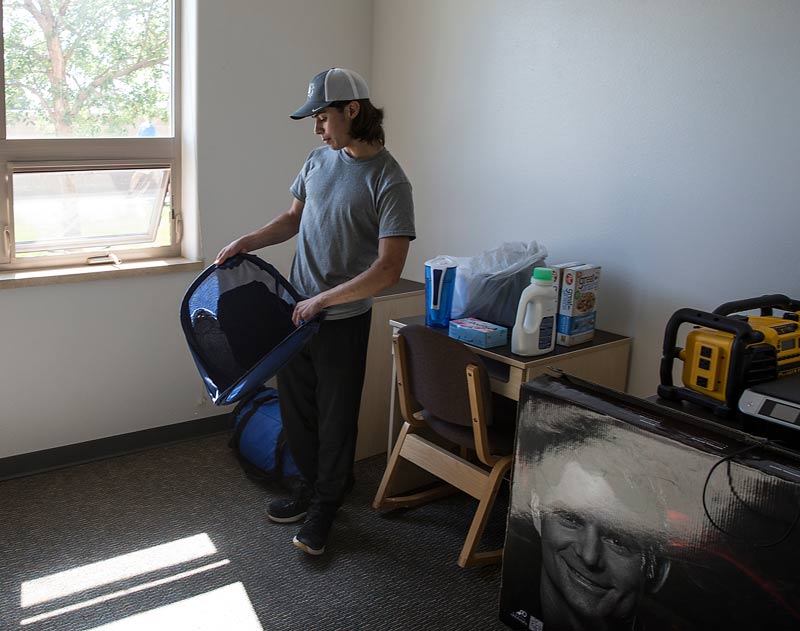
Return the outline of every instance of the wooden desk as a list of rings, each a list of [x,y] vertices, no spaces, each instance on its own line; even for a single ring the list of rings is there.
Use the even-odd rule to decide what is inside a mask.
[[[390,395],[394,397],[392,388],[394,383],[390,330],[388,324],[390,320],[424,313],[424,283],[402,279],[397,284],[381,292],[375,297],[370,330],[365,379],[361,401],[358,425],[358,437],[356,449],[356,461],[382,453],[386,447],[389,428],[386,402]]]
[[[621,391],[626,390],[631,338],[609,332],[597,330],[593,341],[573,347],[556,346],[554,351],[545,355],[526,357],[511,353],[510,344],[489,349],[470,346],[483,359],[490,376],[490,386],[493,391],[518,402],[521,385],[544,373],[549,368],[554,368],[587,380]],[[392,361],[392,374],[389,422],[389,433],[388,453],[391,454],[395,439],[400,430],[401,420],[396,397],[396,372]],[[425,324],[424,315],[390,319],[394,337],[402,326],[412,324]]]

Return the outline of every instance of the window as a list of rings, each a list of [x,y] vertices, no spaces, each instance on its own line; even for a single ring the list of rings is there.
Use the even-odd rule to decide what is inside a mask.
[[[0,108],[0,171],[4,175],[0,189],[0,271],[115,263],[180,255],[179,153],[178,124],[177,2],[173,0],[2,0],[2,80],[5,98]]]

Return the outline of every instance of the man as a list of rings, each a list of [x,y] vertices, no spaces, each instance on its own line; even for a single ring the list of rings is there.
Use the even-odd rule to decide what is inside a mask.
[[[637,611],[643,594],[657,592],[666,580],[671,563],[659,556],[658,534],[649,523],[657,509],[657,501],[647,484],[628,479],[609,470],[607,461],[602,469],[593,467],[592,458],[579,451],[580,459],[562,458],[555,463],[542,462],[543,471],[531,501],[534,523],[541,538],[541,565],[539,595],[544,628],[601,631],[638,629]]]
[[[297,303],[292,318],[296,325],[324,310],[326,315],[317,334],[278,375],[281,411],[290,449],[304,478],[290,498],[271,501],[267,515],[274,522],[291,523],[306,519],[292,543],[311,555],[323,554],[335,515],[352,480],[361,391],[363,384],[373,295],[399,281],[411,240],[415,238],[411,185],[399,165],[384,146],[383,111],[371,104],[366,80],[352,70],[332,68],[316,75],[309,85],[307,102],[290,117],[294,119],[314,118],[314,130],[325,145],[311,152],[290,189],[293,197],[290,208],[263,227],[236,240],[221,250],[215,262],[219,264],[231,256],[299,237],[289,280],[305,300]]]

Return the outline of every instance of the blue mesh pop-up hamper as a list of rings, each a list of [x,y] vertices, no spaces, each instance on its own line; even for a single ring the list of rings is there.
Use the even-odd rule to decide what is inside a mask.
[[[291,318],[295,304],[303,299],[273,266],[251,254],[241,254],[227,260],[221,265],[212,265],[201,273],[188,288],[182,302],[180,312],[181,324],[190,350],[211,399],[217,405],[235,403],[253,392],[278,372],[319,328],[323,313],[295,327]]]

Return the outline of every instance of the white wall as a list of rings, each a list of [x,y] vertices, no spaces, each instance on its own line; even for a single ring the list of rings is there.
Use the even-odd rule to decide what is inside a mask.
[[[292,121],[288,116],[305,102],[308,84],[313,75],[331,66],[352,67],[369,79],[371,67],[372,0],[295,0],[286,3],[279,0],[239,0],[223,2],[201,1],[199,125],[199,143],[201,227],[207,259],[212,259],[219,249],[233,239],[260,226],[290,206],[289,188],[309,151],[319,145],[310,120]],[[277,267],[288,274],[294,249],[294,240],[263,253]]]
[[[97,281],[0,291],[0,310],[4,340],[0,390],[0,458],[179,422],[220,412],[206,404],[196,405],[204,389],[184,343],[178,320],[178,305],[194,274],[181,273],[110,281]],[[201,247],[208,262],[221,247],[240,234],[262,225],[289,205],[288,188],[308,151],[317,144],[308,122],[293,122],[287,116],[304,101],[308,82],[315,73],[335,64],[352,67],[370,77],[372,8],[371,0],[296,0],[290,3],[277,0],[190,1],[197,28],[197,138],[188,144],[198,153],[196,197],[200,206]],[[289,269],[291,244],[264,255],[285,271]]]
[[[549,263],[582,259],[604,265],[598,317],[600,327],[635,337],[629,390],[638,395],[652,395],[657,384],[664,325],[675,309],[686,306],[710,310],[726,301],[777,292],[800,298],[800,172],[800,3],[793,0],[699,2],[695,0],[481,1],[473,0],[375,0],[373,90],[387,110],[387,143],[414,182],[418,237],[411,250],[406,276],[421,280],[424,260],[436,254],[471,255],[507,240],[536,240],[549,249]]]

